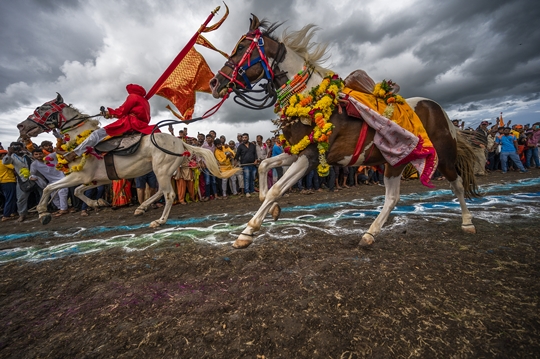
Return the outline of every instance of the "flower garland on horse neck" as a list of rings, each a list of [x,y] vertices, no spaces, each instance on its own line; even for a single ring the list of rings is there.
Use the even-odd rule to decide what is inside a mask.
[[[313,130],[310,134],[301,139],[298,143],[291,145],[285,138],[283,134],[280,135],[280,140],[286,153],[297,155],[311,144],[316,142],[319,154],[319,164],[317,168],[319,176],[328,176],[330,167],[326,160],[326,155],[329,145],[329,138],[334,127],[332,123],[328,122],[339,101],[338,94],[344,87],[343,81],[335,73],[329,73],[320,84],[314,87],[307,93],[297,93],[289,97],[288,102],[278,102],[274,111],[280,115],[281,128],[298,121],[298,119],[305,124],[310,124],[315,123]],[[298,74],[298,76],[303,76],[303,74]],[[294,121],[293,118],[299,118]]]
[[[53,167],[67,175],[73,172],[77,172],[81,171],[84,167],[86,163],[87,158],[90,153],[95,156],[97,155],[88,150],[82,154],[81,161],[76,165],[69,167],[68,161],[64,159],[63,155],[56,153],[56,160],[47,155],[44,160],[46,165]],[[73,150],[85,140],[87,139],[94,130],[90,129],[84,131],[79,134],[71,141],[69,134],[64,135],[64,143],[60,147],[63,151],[68,152]]]

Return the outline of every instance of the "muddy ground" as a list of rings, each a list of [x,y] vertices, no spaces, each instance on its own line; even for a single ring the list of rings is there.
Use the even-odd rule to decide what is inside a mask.
[[[151,210],[142,217],[132,217],[134,207],[116,210],[106,209],[84,218],[77,213],[54,219],[48,226],[41,226],[35,215],[22,225],[12,222],[0,224],[0,250],[4,253],[0,281],[0,357],[5,358],[465,358],[540,358],[540,312],[538,308],[540,284],[538,195],[524,205],[510,203],[517,193],[540,194],[539,169],[526,174],[492,174],[477,180],[495,191],[487,194],[496,199],[472,207],[477,235],[462,234],[458,212],[452,209],[424,213],[406,210],[417,203],[413,199],[401,204],[404,210],[393,215],[371,250],[357,248],[358,240],[374,218],[370,211],[351,212],[347,204],[380,198],[385,189],[377,186],[363,186],[334,193],[294,194],[280,200],[284,210],[275,230],[269,217],[252,247],[237,251],[229,245],[260,203],[255,198],[232,199],[172,207],[170,224],[163,227],[164,234],[183,231],[182,220],[202,218],[187,236],[161,236],[145,226],[135,227],[159,217],[161,210]],[[151,234],[161,239],[147,246],[104,246],[84,252],[39,257],[51,246],[77,241],[81,243],[128,234],[134,240]],[[415,181],[402,181],[402,194],[421,194],[430,190]],[[452,196],[444,194],[420,200],[426,204],[452,201]],[[9,257],[9,253],[33,248],[34,257]],[[447,181],[434,182],[439,189],[449,189]],[[530,185],[511,187],[523,180],[531,180]]]

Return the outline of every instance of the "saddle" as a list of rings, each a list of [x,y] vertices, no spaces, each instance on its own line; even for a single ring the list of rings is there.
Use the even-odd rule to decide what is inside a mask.
[[[136,152],[139,147],[142,138],[144,134],[137,132],[131,132],[125,134],[121,136],[113,137],[107,140],[101,142],[97,144],[94,148],[97,153],[114,154],[120,156],[127,156],[132,154]]]
[[[144,134],[137,132],[132,132],[119,136],[110,138],[97,144],[94,148],[95,151],[100,154],[104,154],[104,159],[108,178],[112,180],[116,180],[120,179],[116,171],[114,163],[114,156],[128,156],[134,154],[138,149]]]

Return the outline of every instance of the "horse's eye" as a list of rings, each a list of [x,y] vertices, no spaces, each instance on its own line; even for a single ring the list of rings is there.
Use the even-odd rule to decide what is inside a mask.
[[[239,45],[237,48],[237,51],[241,51],[245,48],[244,47],[243,45]]]

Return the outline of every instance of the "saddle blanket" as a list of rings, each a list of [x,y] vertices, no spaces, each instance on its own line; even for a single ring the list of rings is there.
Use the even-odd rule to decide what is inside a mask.
[[[349,102],[355,109],[347,107],[347,112],[356,111],[369,126],[375,130],[374,144],[381,152],[387,162],[392,166],[397,166],[411,162],[420,175],[420,180],[423,185],[432,188],[431,178],[438,164],[438,158],[434,148],[420,120],[408,104],[392,104],[394,110],[391,119],[381,115],[386,108],[386,104],[371,94],[361,92],[345,87],[340,94],[340,98]]]

